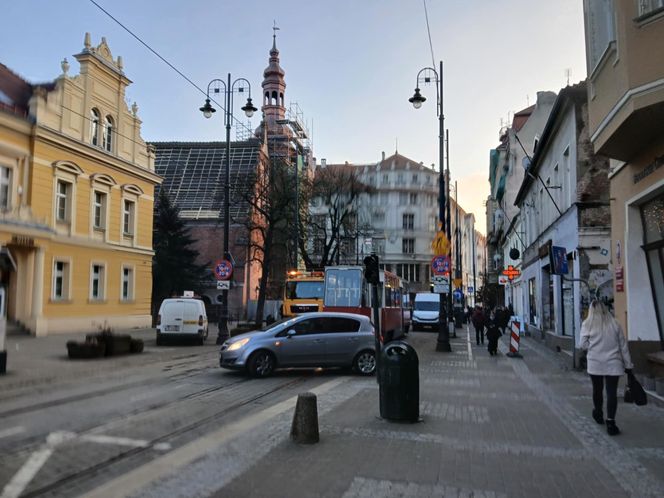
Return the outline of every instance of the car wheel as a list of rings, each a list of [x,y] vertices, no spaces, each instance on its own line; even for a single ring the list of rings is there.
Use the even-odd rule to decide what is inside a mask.
[[[157,332],[156,337],[156,345],[160,346],[163,345],[163,338],[161,333]]]
[[[375,373],[376,367],[376,361],[375,352],[368,350],[366,350],[359,353],[355,358],[353,363],[353,367],[356,372],[362,375],[371,375]]]
[[[276,363],[274,355],[268,351],[262,351],[258,351],[249,358],[248,365],[248,370],[251,375],[255,377],[267,377],[273,373]]]

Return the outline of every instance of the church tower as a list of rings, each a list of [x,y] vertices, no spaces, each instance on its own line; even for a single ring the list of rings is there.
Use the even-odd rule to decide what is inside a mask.
[[[281,122],[286,119],[285,94],[286,83],[284,79],[285,71],[280,67],[279,60],[279,51],[276,46],[276,26],[273,36],[273,45],[270,51],[269,63],[264,72],[264,79],[262,83],[263,93],[263,104],[261,109],[263,113],[264,121],[261,126],[261,128],[267,124],[268,138],[275,135],[283,135],[285,130]]]

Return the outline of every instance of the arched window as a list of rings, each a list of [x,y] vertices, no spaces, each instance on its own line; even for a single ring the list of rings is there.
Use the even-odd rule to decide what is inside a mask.
[[[285,106],[284,99],[284,94],[282,93],[280,93],[280,104],[282,107]]]
[[[273,91],[272,94],[273,105],[278,105],[278,93],[275,91]]]
[[[99,133],[100,115],[98,110],[93,108],[91,111],[91,120],[90,137],[92,145],[99,145]]]
[[[113,121],[110,116],[106,116],[104,123],[103,147],[103,148],[111,153],[112,150],[112,143]]]

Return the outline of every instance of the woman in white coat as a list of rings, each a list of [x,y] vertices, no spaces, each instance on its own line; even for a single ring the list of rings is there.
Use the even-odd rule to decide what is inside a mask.
[[[621,327],[615,319],[600,301],[594,300],[591,304],[588,316],[581,326],[581,348],[587,351],[587,371],[592,380],[594,409],[592,415],[597,424],[604,424],[603,409],[603,390],[606,385],[607,409],[606,427],[609,435],[619,435],[620,431],[615,422],[615,418],[617,407],[617,388],[620,377],[625,373],[630,373],[633,366],[625,338]]]

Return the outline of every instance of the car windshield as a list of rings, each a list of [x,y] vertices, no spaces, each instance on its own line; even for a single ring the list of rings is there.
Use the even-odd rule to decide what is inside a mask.
[[[324,285],[323,281],[296,281],[286,283],[286,294],[289,299],[303,299],[305,298],[322,299],[324,294]]]
[[[426,311],[439,311],[439,303],[434,301],[416,301],[415,304],[415,310]]]

